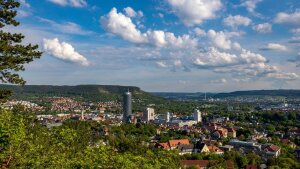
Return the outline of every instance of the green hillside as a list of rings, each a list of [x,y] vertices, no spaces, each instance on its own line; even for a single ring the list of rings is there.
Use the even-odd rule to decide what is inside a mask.
[[[128,86],[106,85],[87,85],[67,86],[63,86],[41,85],[27,85],[23,86],[11,85],[0,85],[0,89],[8,89],[13,91],[13,95],[12,98],[17,99],[27,100],[38,99],[44,97],[73,97],[87,101],[103,101],[122,100],[122,94],[128,90],[133,93],[133,98],[137,101],[147,102],[152,103],[159,103],[165,101],[161,97],[155,96],[141,90],[140,88],[132,86]]]

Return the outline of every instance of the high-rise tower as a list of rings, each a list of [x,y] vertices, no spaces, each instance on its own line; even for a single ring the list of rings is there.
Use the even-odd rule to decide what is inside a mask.
[[[193,114],[194,118],[195,121],[198,122],[202,122],[202,116],[200,111],[196,109],[195,109]]]
[[[131,117],[132,113],[132,96],[131,92],[128,91],[124,93],[123,96],[123,122],[130,122]]]

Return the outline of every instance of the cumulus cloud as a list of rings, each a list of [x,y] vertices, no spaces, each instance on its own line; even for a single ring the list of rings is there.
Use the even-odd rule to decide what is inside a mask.
[[[265,47],[264,47],[259,50],[269,50],[282,51],[286,51],[287,49],[287,47],[283,45],[275,43],[270,43]]]
[[[229,16],[223,19],[224,24],[228,26],[234,27],[241,26],[247,26],[251,23],[251,19],[250,18],[239,15],[234,15],[236,16],[229,15]]]
[[[215,18],[216,16],[216,12],[220,10],[222,8],[222,4],[220,0],[166,0],[167,2],[171,7],[175,15],[177,15],[179,18],[185,25],[190,26],[198,24],[201,24],[203,21]]]
[[[116,8],[112,8],[112,9],[106,16],[102,16],[100,19],[101,25],[110,32],[117,35],[121,36],[122,38],[131,42],[138,43],[146,43],[146,39],[142,34],[136,27],[136,26],[129,17],[126,16],[121,13],[118,13]]]
[[[141,32],[132,21],[130,18],[121,13],[118,13],[116,8],[114,8],[106,15],[101,17],[100,20],[101,25],[108,31],[116,35],[120,36],[127,41],[139,44],[146,44],[155,46],[160,47],[164,47],[166,46],[182,48],[188,47],[194,47],[198,44],[196,39],[192,39],[189,35],[175,36],[174,33],[162,31],[163,30],[149,30],[144,33]]]
[[[263,24],[258,24],[252,27],[252,29],[259,33],[264,33],[262,34],[267,33],[271,33],[272,31],[272,25],[269,23],[261,23]]]
[[[293,13],[288,13],[282,12],[278,13],[274,20],[276,24],[277,23],[280,24],[284,24],[296,26],[300,26],[300,21],[299,23],[300,17],[300,11],[297,11]]]
[[[242,6],[246,8],[249,12],[254,13],[256,8],[257,4],[263,0],[247,0],[243,2],[242,1],[241,6]]]
[[[263,56],[259,54],[255,53],[252,52],[248,50],[242,49],[242,51],[240,55],[241,59],[240,58],[241,63],[249,63],[247,64],[254,63],[263,63],[267,61],[267,59]]]
[[[297,28],[289,30],[293,33],[298,34],[300,34],[300,28]]]
[[[127,7],[123,9],[125,13],[127,16],[132,18],[137,17],[142,17],[143,16],[143,12],[141,11],[136,12],[135,10],[130,7]]]
[[[224,32],[223,31],[217,32],[216,31],[211,29],[207,33],[207,35],[209,39],[213,44],[215,46],[221,49],[222,49],[226,50],[231,49],[231,45],[232,43],[230,39],[228,39],[228,38]]]
[[[194,31],[196,34],[196,35],[201,36],[206,36],[206,34],[205,30],[199,28],[195,28]]]
[[[218,51],[216,48],[213,47],[208,50],[208,51],[201,53],[200,52],[194,61],[194,64],[199,68],[208,68],[221,67],[233,65],[238,63],[238,58],[236,55]]]
[[[65,42],[61,42],[56,38],[53,39],[43,39],[43,47],[46,52],[51,55],[61,60],[76,63],[78,63],[84,66],[88,66],[89,64],[88,60],[82,55],[75,51],[75,50],[71,44]]]
[[[267,63],[267,59],[263,56],[245,49],[241,49],[241,53],[238,55],[219,51],[215,48],[210,48],[210,49],[197,55],[193,62],[196,67],[200,69],[210,69],[217,73],[223,73],[230,74],[236,77],[240,77],[243,79],[252,79],[266,77],[266,78],[285,79],[293,80],[299,76],[295,73],[288,73],[280,71],[276,66],[268,65]]]
[[[61,6],[68,6],[77,7],[79,8],[87,6],[87,4],[86,0],[47,0],[50,2],[57,4]]]
[[[234,42],[232,46],[232,48],[238,51],[242,49],[239,43],[235,42]]]

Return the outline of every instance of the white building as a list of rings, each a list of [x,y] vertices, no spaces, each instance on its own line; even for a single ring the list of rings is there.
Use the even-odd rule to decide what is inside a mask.
[[[143,116],[144,121],[148,122],[152,120],[154,120],[155,114],[154,109],[152,108],[147,107],[144,111]]]
[[[167,116],[165,118],[166,122],[170,122],[170,112],[168,112],[164,115]]]
[[[195,109],[193,114],[194,118],[194,119],[197,123],[202,122],[202,115],[200,111],[196,109]]]

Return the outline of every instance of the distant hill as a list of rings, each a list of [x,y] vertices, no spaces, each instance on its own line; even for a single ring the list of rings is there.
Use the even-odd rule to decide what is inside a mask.
[[[143,100],[147,102],[161,102],[165,100],[160,97],[152,95],[151,94],[141,90],[140,88],[132,86],[128,86],[106,85],[88,85],[66,86],[40,85],[27,85],[23,86],[13,85],[0,85],[0,89],[9,89],[13,91],[13,98],[18,99],[27,100],[44,97],[75,97],[80,98],[86,101],[101,101],[122,100],[122,94],[128,90],[133,93],[133,98],[136,99]]]
[[[219,98],[238,97],[283,97],[296,98],[300,98],[300,90],[251,90],[247,91],[238,91],[226,93],[206,93],[206,97],[209,98]],[[203,100],[205,97],[205,93],[195,92],[197,93],[187,93],[167,92],[154,92],[151,94],[162,97],[169,100]]]
[[[258,90],[242,91],[238,91],[227,93],[219,93],[213,96],[215,98],[236,97],[241,97],[258,96],[271,96],[276,97],[274,96],[289,97],[300,97],[300,90],[286,90],[281,89],[283,90]]]
[[[171,92],[152,92],[151,94],[162,97],[166,99],[173,100],[201,100],[205,99],[205,94],[207,98],[214,96],[214,94],[212,93],[199,93],[201,92],[193,93],[187,93]]]

